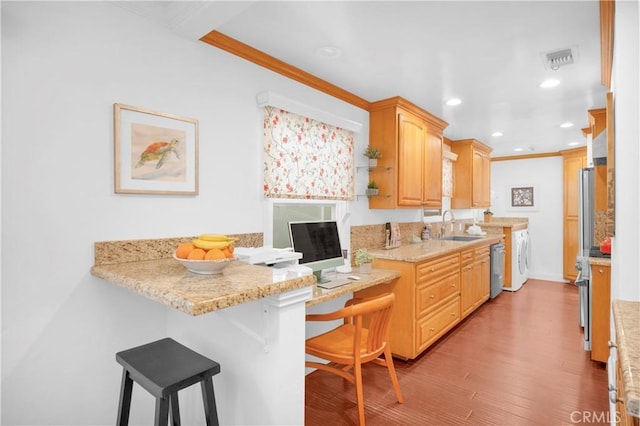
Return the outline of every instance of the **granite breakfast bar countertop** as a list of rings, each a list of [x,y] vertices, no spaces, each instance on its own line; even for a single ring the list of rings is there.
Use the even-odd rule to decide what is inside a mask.
[[[241,304],[250,302],[269,296],[274,296],[305,287],[310,287],[310,296],[306,302],[306,306],[322,303],[372,286],[391,283],[401,275],[397,270],[375,269],[369,274],[359,274],[355,271],[351,275],[358,275],[360,279],[330,290],[320,289],[316,284],[316,278],[312,275],[298,276],[276,268],[254,265],[241,261],[234,261],[218,275],[203,275],[190,272],[179,262],[171,257],[175,249],[181,241],[188,241],[192,237],[149,240],[107,241],[95,243],[95,263],[90,270],[93,275],[159,303],[172,307],[190,315],[195,316]],[[242,243],[255,245],[259,238],[251,234],[242,234],[237,236]]]
[[[271,268],[252,265],[239,261],[234,261],[218,275],[203,275],[190,272],[181,264],[173,258],[164,258],[151,260],[103,265],[95,265],[90,269],[93,275],[139,294],[152,300],[177,309],[190,315],[199,315],[259,299],[267,296],[280,294],[291,290],[314,285],[316,281],[313,275],[278,280]]]
[[[612,308],[616,334],[616,342],[618,354],[618,361],[620,365],[625,392],[624,399],[624,405],[628,413],[636,417],[640,417],[640,302],[634,301],[614,300],[612,304]]]

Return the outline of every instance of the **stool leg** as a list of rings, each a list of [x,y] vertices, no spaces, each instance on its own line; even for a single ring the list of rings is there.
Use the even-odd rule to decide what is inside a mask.
[[[177,392],[170,394],[172,426],[181,426],[179,405],[178,396]]]
[[[160,397],[156,398],[155,411],[155,415],[154,426],[168,426],[169,399],[169,395],[165,397]]]
[[[212,378],[208,377],[201,382],[206,422],[206,426],[217,426],[219,425],[213,385]]]
[[[133,382],[127,370],[123,368],[123,372],[122,377],[118,411],[116,424],[119,426],[128,426],[130,410]]]

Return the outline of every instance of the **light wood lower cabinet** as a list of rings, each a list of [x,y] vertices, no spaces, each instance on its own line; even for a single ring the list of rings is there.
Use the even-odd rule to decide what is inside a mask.
[[[489,253],[490,245],[444,255],[418,263],[384,259],[375,259],[373,264],[375,268],[396,269],[402,274],[393,287],[396,298],[391,321],[390,343],[392,352],[396,357],[403,359],[413,359],[436,341],[489,298],[490,268]],[[357,297],[366,297],[376,295],[380,290],[373,287],[355,293]]]
[[[608,359],[610,350],[608,344],[610,337],[611,294],[610,287],[610,266],[604,265],[591,265],[592,291],[592,303],[591,359],[595,361],[606,363]]]
[[[463,319],[489,299],[490,295],[490,246],[485,246],[480,248],[467,250],[461,253],[461,316]]]

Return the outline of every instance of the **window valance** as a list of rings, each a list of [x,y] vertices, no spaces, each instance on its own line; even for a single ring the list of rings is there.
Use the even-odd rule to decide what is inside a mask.
[[[272,198],[325,199],[336,200],[352,200],[354,196],[354,135],[351,131],[268,105],[264,107],[263,145],[264,155],[264,196]]]

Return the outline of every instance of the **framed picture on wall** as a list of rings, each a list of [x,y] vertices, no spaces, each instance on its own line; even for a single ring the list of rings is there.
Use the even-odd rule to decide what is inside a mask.
[[[511,202],[511,208],[531,208],[536,207],[535,188],[532,184],[528,186],[512,186],[510,190]]]
[[[191,118],[115,103],[114,107],[115,165],[115,193],[136,194],[167,194],[198,195],[198,120]]]

